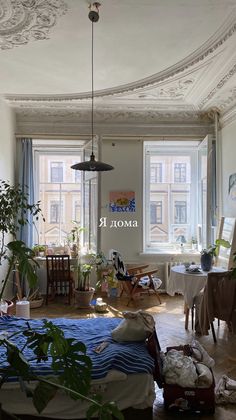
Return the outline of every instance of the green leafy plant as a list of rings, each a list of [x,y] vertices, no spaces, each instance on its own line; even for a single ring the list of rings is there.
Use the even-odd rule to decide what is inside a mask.
[[[8,269],[5,278],[2,283],[2,288],[0,292],[0,300],[2,299],[6,286],[11,274],[13,269],[14,269],[27,279],[30,287],[31,288],[35,287],[37,283],[37,276],[35,272],[35,267],[39,266],[37,262],[34,258],[34,253],[31,249],[27,247],[23,241],[19,241],[15,240],[16,241],[9,242],[6,246],[10,253],[5,255],[5,259],[8,260]],[[20,285],[17,283],[18,293],[21,297]]]
[[[222,239],[217,239],[214,244],[210,246],[206,249],[203,249],[201,252],[201,254],[208,254],[212,256],[212,257],[217,256],[218,256],[220,246],[222,246],[226,248],[230,248],[231,245],[230,245],[229,241]]]
[[[15,269],[17,273],[24,275],[29,282],[32,288],[37,280],[34,268],[37,264],[33,259],[33,251],[27,247],[25,243],[16,239],[20,227],[29,223],[34,219],[38,220],[40,214],[43,218],[39,201],[34,204],[29,204],[29,196],[26,185],[23,190],[20,185],[11,185],[6,181],[0,180],[0,265],[4,259],[9,263],[7,272],[5,277],[2,281],[2,287],[0,293],[0,299],[2,299],[7,283],[11,276],[12,269]],[[6,238],[8,235],[12,236],[12,241],[6,244]]]
[[[32,248],[32,250],[36,256],[41,252],[45,252],[46,250],[46,245],[34,245]]]
[[[69,233],[68,234],[66,239],[67,241],[68,246],[72,249],[75,254],[78,255],[80,251],[80,245],[81,233],[85,231],[85,228],[81,227],[79,222],[75,221],[72,221],[73,227]]]
[[[84,263],[85,264],[80,264],[78,265],[77,274],[77,278],[78,282],[77,287],[76,289],[80,291],[85,291],[90,290],[90,276],[93,266],[94,265],[90,264]]]
[[[95,415],[102,420],[115,418],[123,420],[123,416],[116,406],[113,402],[103,403],[100,395],[94,395],[90,392],[91,382],[91,371],[92,363],[89,357],[86,353],[86,347],[83,343],[71,338],[65,338],[63,331],[51,322],[44,320],[42,328],[35,330],[31,329],[30,322],[26,322],[26,330],[14,333],[7,337],[3,335],[0,336],[0,346],[5,349],[5,360],[2,360],[0,368],[0,387],[10,378],[18,377],[22,387],[28,397],[31,398],[34,405],[39,414],[44,410],[47,405],[54,397],[59,389],[65,391],[71,398],[85,400],[91,404],[87,412],[88,419]],[[42,376],[37,374],[32,363],[33,361],[42,362],[50,359],[50,365],[52,374],[47,376]],[[14,342],[14,337],[22,333],[25,338],[25,342],[20,349]],[[25,349],[30,349],[33,354],[28,359],[25,355]],[[37,386],[33,389],[29,387],[29,381],[37,381]]]

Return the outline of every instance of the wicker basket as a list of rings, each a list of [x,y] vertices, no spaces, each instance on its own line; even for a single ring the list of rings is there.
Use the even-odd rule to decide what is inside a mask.
[[[38,308],[42,306],[43,302],[43,298],[41,298],[39,299],[30,301],[30,307],[31,309],[36,308]]]

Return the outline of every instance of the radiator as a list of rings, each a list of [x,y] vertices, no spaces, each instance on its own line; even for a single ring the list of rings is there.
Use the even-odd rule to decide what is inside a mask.
[[[176,265],[176,262],[171,261],[169,262],[165,262],[164,265],[164,284],[165,288],[164,286],[165,291],[167,291],[168,285],[170,274],[171,267],[174,265]]]

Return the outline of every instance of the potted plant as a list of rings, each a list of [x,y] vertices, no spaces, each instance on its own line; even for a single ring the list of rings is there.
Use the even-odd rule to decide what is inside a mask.
[[[67,243],[71,250],[71,255],[72,257],[76,257],[79,255],[80,249],[80,234],[86,229],[82,227],[81,227],[79,222],[75,221],[72,221],[73,227],[67,236]]]
[[[206,249],[203,249],[201,252],[201,267],[203,271],[210,271],[212,267],[213,259],[213,258],[218,256],[220,246],[222,246],[226,248],[228,248],[231,246],[229,242],[229,241],[220,238],[215,241],[215,244],[214,244],[210,246]]]
[[[35,245],[32,247],[33,253],[34,251],[35,256],[39,256],[41,257],[45,256],[47,246],[46,248],[46,245],[39,245],[41,244],[37,245],[39,244]]]
[[[35,267],[37,263],[34,259],[34,253],[24,242],[16,239],[20,227],[29,223],[31,219],[36,218],[36,221],[41,213],[40,203],[39,201],[35,204],[29,204],[29,197],[28,193],[23,191],[20,185],[12,186],[6,181],[0,180],[0,265],[2,265],[4,261],[8,261],[8,267],[1,285],[0,296],[0,303],[2,301],[7,284],[12,277],[12,271],[15,270],[15,275],[19,298],[21,297],[21,292],[19,274],[24,276],[32,288],[37,283],[37,277],[35,271]],[[8,243],[5,243],[10,236],[13,240]]]
[[[80,264],[79,262],[76,268],[75,275],[77,282],[77,286],[74,290],[75,301],[77,305],[78,308],[85,308],[89,307],[94,294],[95,289],[94,288],[90,286],[90,275],[94,264],[88,263]]]

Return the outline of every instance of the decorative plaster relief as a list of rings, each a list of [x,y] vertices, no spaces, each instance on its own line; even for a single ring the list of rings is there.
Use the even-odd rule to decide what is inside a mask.
[[[234,65],[224,76],[219,82],[213,90],[203,99],[199,105],[199,108],[202,109],[206,103],[210,101],[220,90],[226,83],[229,80],[236,74],[236,64],[234,64]],[[225,93],[224,94],[225,96]]]
[[[206,117],[207,114],[193,111],[170,111],[144,110],[117,110],[96,110],[94,115],[95,119],[95,124],[107,124],[108,126],[115,123],[126,124],[155,124],[166,121],[170,122],[172,121],[180,123],[184,121],[189,122],[197,122],[199,123],[209,121]],[[55,109],[51,108],[43,109],[26,109],[16,109],[16,117],[18,122],[27,122],[37,121],[50,122],[60,121],[76,123],[90,123],[91,119],[91,111],[88,109]]]
[[[58,17],[66,13],[67,9],[66,3],[62,0],[0,0],[0,49],[4,50],[26,44],[31,41],[48,39],[50,30],[56,23]]]
[[[220,112],[224,112],[232,107],[234,107],[236,104],[236,87],[235,87],[225,91],[218,97],[216,99],[217,106]]]
[[[184,98],[186,94],[195,81],[193,78],[189,78],[182,80],[178,80],[178,81],[168,86],[154,89],[149,93],[141,93],[137,96],[141,99],[163,99],[161,98],[168,99],[175,99]]]

